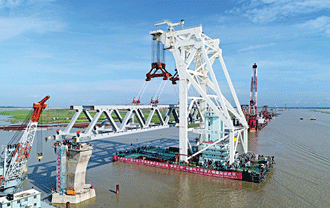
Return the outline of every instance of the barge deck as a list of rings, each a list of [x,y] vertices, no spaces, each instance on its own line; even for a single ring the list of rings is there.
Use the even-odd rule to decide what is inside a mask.
[[[265,177],[272,168],[275,163],[274,156],[261,156],[250,153],[239,155],[233,164],[229,165],[229,164],[222,165],[218,162],[213,163],[209,161],[203,164],[198,162],[198,157],[194,158],[187,163],[178,162],[178,148],[173,147],[165,148],[150,146],[143,146],[126,151],[119,152],[113,155],[113,161],[124,162],[134,164],[150,166],[163,169],[180,171],[209,176],[254,182],[259,183],[265,180]]]

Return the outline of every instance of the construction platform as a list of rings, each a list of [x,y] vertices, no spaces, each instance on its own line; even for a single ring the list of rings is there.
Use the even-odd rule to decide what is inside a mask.
[[[81,192],[74,194],[76,195],[70,195],[58,193],[54,193],[52,196],[52,204],[64,204],[68,202],[72,203],[73,204],[77,204],[81,202],[85,201],[92,198],[96,196],[95,191],[95,189],[90,189],[91,185],[90,184],[86,184],[85,189],[84,188]]]
[[[178,162],[179,154],[178,148],[173,147],[165,148],[150,146],[143,146],[127,151],[119,152],[113,155],[113,161],[125,162],[133,164],[143,165],[172,170],[180,171],[209,176],[233,179],[246,181],[259,183],[265,180],[266,175],[273,168],[273,164],[275,164],[274,156],[261,156],[250,153],[239,155],[232,165],[227,164],[223,165],[217,162],[213,163],[211,161],[201,164],[198,159],[198,156],[193,158],[187,163]]]

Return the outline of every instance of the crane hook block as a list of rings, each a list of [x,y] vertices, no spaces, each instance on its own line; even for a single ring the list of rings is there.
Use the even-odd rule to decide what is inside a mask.
[[[166,65],[167,64],[159,62],[155,62],[151,64],[151,69],[146,75],[146,80],[144,81],[149,81],[153,78],[159,77],[163,77],[163,80],[168,80],[172,75],[165,69]]]

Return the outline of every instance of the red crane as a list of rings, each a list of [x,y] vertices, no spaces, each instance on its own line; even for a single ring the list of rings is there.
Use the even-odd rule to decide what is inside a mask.
[[[250,131],[257,131],[258,129],[258,118],[257,97],[257,71],[258,73],[256,62],[252,67],[251,85],[250,92],[250,100],[248,108],[248,114],[247,118],[250,129]]]
[[[12,192],[17,190],[26,177],[25,176],[26,172],[25,171],[32,147],[36,132],[39,119],[42,112],[47,106],[46,102],[51,96],[47,96],[39,102],[33,103],[33,112],[29,116],[29,123],[25,123],[26,127],[23,132],[17,132],[9,142],[4,148],[3,152],[1,153],[0,162],[4,167],[0,170],[0,194],[6,192]],[[37,152],[37,154],[39,161],[43,156],[41,151]],[[28,122],[28,119],[25,121]]]

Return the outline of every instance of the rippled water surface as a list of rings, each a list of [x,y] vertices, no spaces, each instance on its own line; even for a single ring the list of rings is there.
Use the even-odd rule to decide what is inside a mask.
[[[267,177],[265,182],[258,184],[227,179],[222,179],[163,169],[118,162],[112,163],[111,157],[114,152],[136,145],[145,145],[147,141],[149,145],[162,146],[170,146],[177,145],[178,129],[174,128],[167,130],[163,130],[93,142],[95,146],[87,171],[87,182],[92,182],[96,190],[96,198],[72,207],[330,207],[330,149],[330,115],[306,110],[291,110],[283,112],[269,123],[267,127],[256,133],[250,133],[249,148],[252,152],[267,155],[275,155],[276,166]],[[49,191],[51,187],[55,185],[55,155],[51,147],[52,141],[44,144],[44,159],[40,164],[35,157],[36,149],[34,145],[29,163],[29,180],[24,184],[24,188],[37,188],[43,192]],[[120,192],[117,196],[113,191],[118,183],[120,187]],[[1,132],[2,136],[9,137],[11,133]],[[192,142],[196,136],[191,134],[190,138]],[[314,115],[317,121],[309,120]],[[51,134],[55,131],[48,131],[47,134]]]

